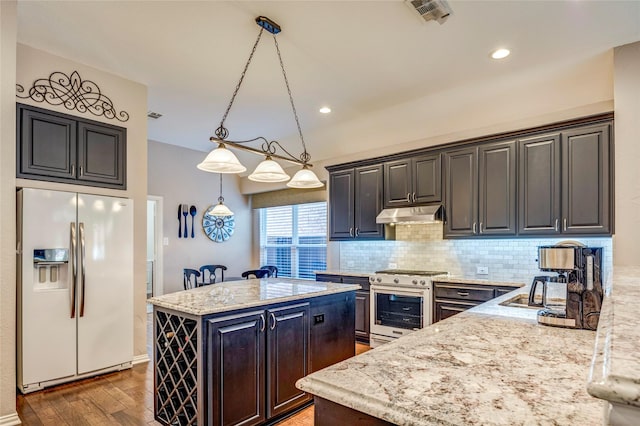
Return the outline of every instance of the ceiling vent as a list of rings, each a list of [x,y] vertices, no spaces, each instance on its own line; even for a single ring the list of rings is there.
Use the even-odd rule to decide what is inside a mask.
[[[443,24],[452,13],[450,6],[446,0],[405,0],[409,5],[420,14],[425,21],[436,20],[439,24]]]
[[[162,115],[162,114],[152,111],[148,111],[147,117],[149,118],[156,119],[160,118]]]

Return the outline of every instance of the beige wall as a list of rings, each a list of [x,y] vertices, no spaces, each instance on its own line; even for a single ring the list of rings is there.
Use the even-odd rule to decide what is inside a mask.
[[[15,280],[16,274],[15,235],[15,86],[16,64],[16,1],[0,1],[0,424],[7,425],[19,422],[16,412],[15,391],[16,387],[15,358],[15,322],[16,308],[15,304],[16,292]]]
[[[613,240],[614,265],[640,266],[638,243],[640,239],[640,41],[632,44],[618,47],[614,50],[615,60],[614,86],[615,90],[615,221],[616,233]]]
[[[202,228],[202,215],[207,208],[217,203],[219,192],[219,175],[202,171],[195,167],[205,158],[206,153],[157,142],[149,141],[148,158],[148,194],[163,197],[163,236],[168,239],[168,245],[163,247],[163,282],[164,294],[183,290],[182,275],[183,268],[197,269],[203,264],[222,264],[228,267],[225,276],[239,276],[244,271],[258,265],[252,264],[252,228],[251,213],[247,197],[240,194],[238,175],[223,175],[223,196],[226,204],[235,214],[235,233],[228,241],[220,243],[213,242],[207,237]],[[196,206],[198,212],[195,221],[195,238],[178,238],[178,230],[177,207],[183,203]],[[191,231],[191,215],[188,219],[189,236]]]

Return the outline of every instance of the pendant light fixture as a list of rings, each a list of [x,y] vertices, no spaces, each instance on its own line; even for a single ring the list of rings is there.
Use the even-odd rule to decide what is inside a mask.
[[[276,35],[281,32],[281,28],[278,24],[266,17],[260,15],[255,20],[260,29],[256,40],[218,128],[215,131],[215,136],[210,137],[211,142],[217,143],[217,147],[208,154],[204,161],[197,165],[199,169],[210,172],[223,173],[243,173],[246,169],[228,148],[243,150],[264,156],[265,160],[260,163],[252,174],[248,176],[249,180],[260,182],[287,182],[290,178],[274,159],[281,160],[300,165],[302,167],[286,185],[293,188],[309,188],[320,187],[324,185],[310,168],[310,156],[307,151],[306,146],[283,63]],[[303,150],[301,154],[297,157],[288,152],[278,141],[259,136],[249,140],[237,141],[228,140],[229,131],[224,125],[226,119],[240,88],[264,30],[272,34],[281,69]],[[244,145],[256,141],[263,141],[259,149]]]
[[[218,203],[209,213],[210,215],[215,216],[222,216],[220,217],[229,216],[233,216],[234,214],[228,207],[224,205],[224,199],[222,195],[222,174],[220,174],[220,190],[218,199]]]

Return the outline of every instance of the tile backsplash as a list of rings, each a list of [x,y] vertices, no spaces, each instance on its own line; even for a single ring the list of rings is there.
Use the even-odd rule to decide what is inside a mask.
[[[388,269],[390,263],[396,264],[398,269],[437,270],[447,271],[454,276],[509,282],[529,283],[535,275],[545,275],[537,267],[537,247],[543,245],[553,245],[561,241],[571,239],[592,247],[603,247],[603,270],[606,276],[605,283],[609,283],[613,263],[611,237],[570,238],[566,236],[561,238],[474,239],[446,240],[442,239],[443,227],[441,223],[433,224],[416,224],[396,225],[396,241],[352,241],[340,243],[340,271],[373,272],[377,270]],[[477,275],[477,267],[488,267],[488,275]]]

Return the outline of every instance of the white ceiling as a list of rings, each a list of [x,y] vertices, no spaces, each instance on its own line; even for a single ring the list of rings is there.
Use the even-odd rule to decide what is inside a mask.
[[[368,136],[394,126],[394,117],[409,112],[402,108],[418,99],[434,99],[431,108],[437,108],[437,94],[454,87],[486,84],[517,75],[527,76],[587,61],[618,45],[640,40],[640,1],[449,1],[454,13],[444,25],[425,21],[402,0],[382,1],[108,1],[18,1],[18,38],[20,42],[148,85],[148,109],[163,114],[159,120],[148,120],[148,139],[204,151],[214,148],[208,140],[219,123],[259,30],[253,18],[264,14],[281,25],[283,31],[277,37],[309,152],[315,161],[382,146],[386,141]],[[295,153],[300,151],[296,128],[270,33],[264,33],[237,99],[225,123],[231,133],[229,139],[247,139],[259,136],[282,141]],[[382,109],[396,111],[362,130],[362,140],[347,146],[339,138],[316,140],[309,136],[374,114]],[[502,46],[512,49],[512,55],[499,63],[488,58],[490,50]],[[325,116],[317,111],[322,105],[330,105],[334,112]]]

